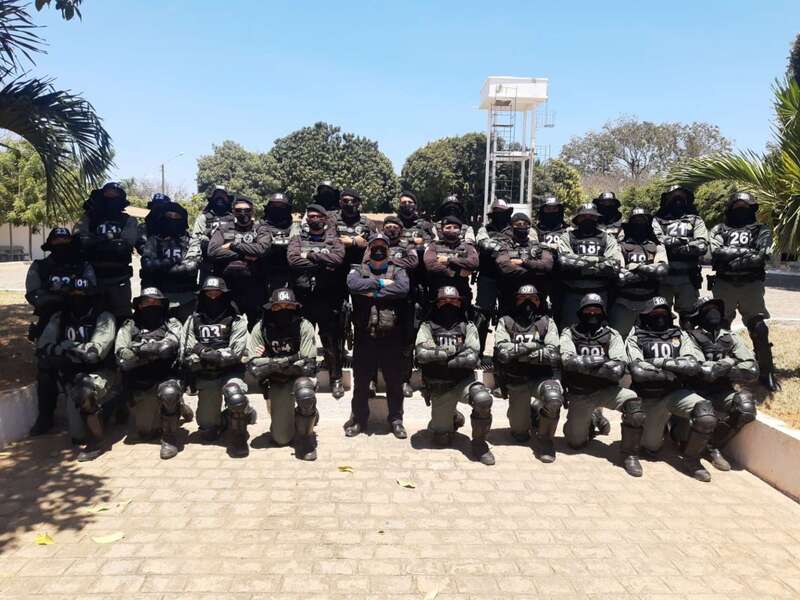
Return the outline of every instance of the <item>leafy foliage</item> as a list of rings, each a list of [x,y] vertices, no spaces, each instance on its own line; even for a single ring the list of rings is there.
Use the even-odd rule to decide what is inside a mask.
[[[62,17],[66,20],[70,20],[75,16],[82,17],[79,7],[83,0],[55,0],[55,9],[62,12]],[[53,0],[36,0],[35,5],[36,9],[40,11],[46,6],[50,6],[53,2]]]
[[[775,121],[773,127],[774,140],[771,151],[762,155],[749,151],[732,153],[728,152],[684,161],[675,167],[670,174],[670,181],[696,185],[712,181],[722,181],[756,194],[759,200],[761,217],[772,225],[776,248],[778,252],[796,253],[800,245],[800,85],[792,76],[774,84],[774,101]]]
[[[800,85],[800,34],[799,34],[795,39],[790,52],[789,58],[789,62],[787,70],[787,76],[793,78]]]
[[[275,178],[276,167],[273,160],[266,154],[248,151],[238,143],[228,140],[219,145],[213,145],[211,155],[201,156],[198,160],[197,185],[199,193],[207,193],[216,185],[223,185],[230,191],[241,194],[255,201],[265,202],[268,195],[281,189],[280,181]]]

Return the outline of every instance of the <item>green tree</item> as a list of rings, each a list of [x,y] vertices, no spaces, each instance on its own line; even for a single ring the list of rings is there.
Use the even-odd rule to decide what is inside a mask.
[[[563,146],[560,156],[562,160],[577,168],[582,175],[613,175],[618,178],[620,186],[631,184],[638,185],[645,183],[648,178],[664,174],[675,162],[686,158],[702,156],[710,153],[730,150],[730,143],[720,132],[717,126],[701,122],[688,124],[676,123],[656,123],[639,120],[633,117],[622,117],[604,124],[600,132],[589,132],[582,136],[572,138]]]
[[[793,78],[800,85],[800,34],[799,34],[795,39],[791,49],[788,61],[787,76]]]
[[[280,189],[288,194],[297,208],[302,209],[309,203],[320,181],[331,180],[340,188],[349,187],[358,191],[362,198],[364,211],[385,210],[398,193],[398,182],[390,160],[379,150],[378,143],[361,136],[342,132],[340,128],[323,122],[318,122],[311,126],[302,128],[276,140],[273,147],[267,154],[270,168],[274,167],[274,178],[281,183]]]
[[[273,159],[267,154],[249,151],[234,141],[226,140],[222,144],[212,146],[212,154],[198,157],[197,185],[199,193],[206,193],[218,185],[224,186],[231,192],[241,194],[263,204],[271,193],[281,190],[281,183],[276,177],[277,168]]]
[[[38,35],[27,6],[19,0],[0,0],[0,128],[13,132],[28,141],[37,153],[43,165],[46,184],[47,209],[51,210],[58,206],[77,207],[85,197],[87,188],[100,183],[112,161],[113,155],[110,138],[91,104],[80,96],[69,92],[56,90],[48,78],[26,78],[25,66],[34,62],[33,55],[43,51],[43,41]],[[81,0],[55,0],[55,7],[67,21],[79,14],[78,7]],[[51,0],[37,0],[36,7],[38,11],[51,4]]]

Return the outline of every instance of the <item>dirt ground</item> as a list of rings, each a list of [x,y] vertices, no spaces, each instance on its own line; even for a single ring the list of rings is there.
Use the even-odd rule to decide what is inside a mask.
[[[31,321],[32,315],[31,308],[26,302],[22,293],[0,291],[0,341],[0,391],[26,385],[35,379],[35,369],[31,342],[27,338],[28,326]]]

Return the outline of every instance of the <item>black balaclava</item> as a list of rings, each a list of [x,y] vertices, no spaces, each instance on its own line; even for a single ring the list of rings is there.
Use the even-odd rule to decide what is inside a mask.
[[[540,313],[541,309],[541,302],[538,307],[533,300],[528,298],[526,299],[515,307],[515,312],[516,320],[522,324],[527,325],[531,324]]]
[[[666,330],[673,326],[674,319],[671,312],[667,309],[666,314],[655,314],[651,313],[647,314],[641,314],[640,317],[642,324],[646,329],[658,332]]]
[[[248,204],[246,208],[242,207],[233,209],[235,222],[238,227],[248,227],[252,223],[253,219],[253,206]]]
[[[551,212],[541,211],[539,217],[539,224],[541,228],[546,230],[558,228],[563,223],[563,215],[561,211]]]
[[[73,293],[67,293],[66,304],[69,314],[77,318],[82,318],[88,316],[92,311],[94,307],[94,299],[90,296],[84,293]]]
[[[320,205],[327,210],[339,210],[340,197],[336,190],[326,186],[322,186],[318,190],[314,198],[314,202]]]
[[[280,202],[268,202],[264,211],[264,216],[267,223],[276,227],[283,228],[290,227],[292,218],[290,206],[286,203]]]
[[[600,212],[602,221],[607,224],[613,222],[617,217],[618,211],[615,203],[606,201],[599,201],[594,205],[596,205],[598,212]]]
[[[162,215],[161,222],[161,229],[164,234],[171,237],[180,237],[186,234],[187,230],[186,224],[178,213],[170,213],[167,211]],[[167,215],[172,214],[176,215],[174,218]]]
[[[230,301],[227,294],[223,293],[216,298],[212,298],[205,293],[201,292],[198,299],[198,312],[212,319],[217,319],[223,316],[228,310],[230,306]]]
[[[755,211],[753,207],[745,205],[746,206],[732,207],[728,212],[728,221],[731,227],[743,227],[751,224],[756,221]]]
[[[503,211],[491,212],[489,216],[491,224],[495,230],[500,231],[504,229],[510,224],[511,220],[511,211]]]
[[[512,232],[514,240],[520,243],[526,242],[529,240],[530,228],[530,219],[525,215],[517,213],[511,219]]]
[[[57,263],[62,264],[70,264],[77,263],[80,258],[80,252],[77,245],[74,241],[70,241],[67,243],[52,244],[50,247],[50,254]]]
[[[341,191],[341,193],[339,202],[342,218],[352,222],[357,220],[360,216],[359,210],[360,198],[355,191],[347,189]],[[349,198],[349,201],[345,202],[345,198]]]
[[[579,321],[578,325],[581,331],[592,334],[598,331],[602,327],[605,317],[601,314],[595,314],[589,315],[582,311],[579,315]]]
[[[220,217],[229,214],[231,211],[232,206],[231,199],[228,195],[220,192],[213,195],[210,201],[210,209],[215,215]]]
[[[642,242],[650,238],[652,234],[652,227],[648,221],[641,221],[641,219],[631,220],[625,227],[625,232],[631,236],[634,240]]]
[[[417,209],[416,204],[400,204],[398,208],[398,214],[403,218],[407,220],[414,220],[417,216]]]
[[[703,329],[711,332],[715,332],[722,328],[724,317],[721,310],[716,306],[712,306],[702,311],[699,316],[699,322]]]
[[[680,218],[686,214],[690,207],[690,201],[683,192],[675,192],[667,200],[665,204],[665,212],[674,218]]]
[[[276,311],[269,310],[269,318],[278,330],[284,331],[292,326],[298,318],[297,310],[293,309],[281,309]]]
[[[598,232],[598,225],[597,220],[590,218],[585,218],[580,220],[579,220],[576,226],[579,233],[584,236],[590,236]]]
[[[163,305],[151,305],[147,306],[134,308],[134,322],[138,328],[149,331],[157,329],[163,325],[166,319],[167,311]]]
[[[450,329],[463,320],[463,314],[462,307],[447,303],[441,306],[437,306],[434,311],[432,318],[435,322],[446,329]]]

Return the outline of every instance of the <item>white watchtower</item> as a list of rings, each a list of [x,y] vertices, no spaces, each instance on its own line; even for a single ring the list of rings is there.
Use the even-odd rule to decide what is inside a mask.
[[[512,204],[515,212],[520,211],[530,215],[533,189],[531,183],[536,152],[535,148],[536,114],[537,107],[548,100],[548,78],[490,76],[482,86],[480,108],[487,111],[486,162],[483,215],[487,213],[489,205],[497,198],[503,198]]]

